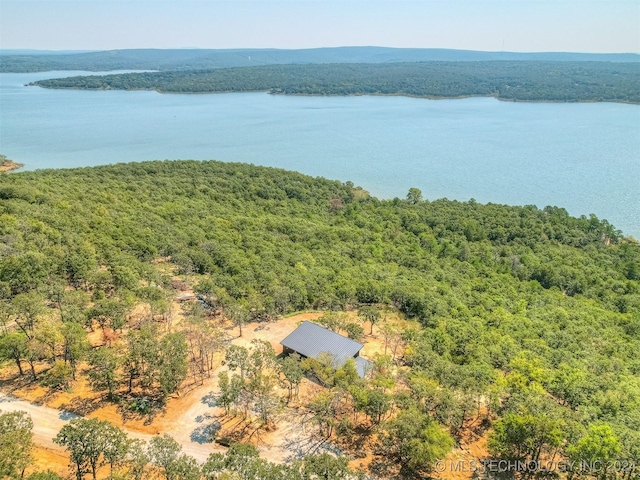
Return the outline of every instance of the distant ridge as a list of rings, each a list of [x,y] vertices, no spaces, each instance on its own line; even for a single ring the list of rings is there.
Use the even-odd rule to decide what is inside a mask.
[[[86,53],[97,52],[102,50],[49,50],[27,49],[0,49],[0,55],[66,55]]]
[[[132,49],[69,53],[54,52],[38,53],[21,53],[17,51],[0,51],[0,72],[25,72],[59,70],[105,71],[126,69],[155,70],[168,71],[287,64],[366,63],[380,63],[446,61],[553,61],[640,62],[640,55],[632,53],[599,54],[593,53],[549,52],[530,53],[473,51],[469,50],[370,47],[334,47],[293,50],[262,49]]]

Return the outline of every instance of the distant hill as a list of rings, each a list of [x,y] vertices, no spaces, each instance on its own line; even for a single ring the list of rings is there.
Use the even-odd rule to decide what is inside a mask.
[[[4,56],[25,55],[36,55],[40,56],[45,55],[69,55],[74,54],[89,53],[99,51],[97,50],[49,50],[27,49],[4,49],[0,51],[0,55]]]
[[[22,54],[18,51],[0,52],[0,72],[25,72],[63,70],[107,71],[125,69],[158,70],[187,70],[285,64],[368,63],[422,62],[437,61],[562,61],[640,62],[640,54],[544,53],[487,52],[463,50],[372,47],[337,47],[294,50],[264,49],[238,49],[222,50],[200,49],[133,49],[92,52],[60,53],[47,52]]]

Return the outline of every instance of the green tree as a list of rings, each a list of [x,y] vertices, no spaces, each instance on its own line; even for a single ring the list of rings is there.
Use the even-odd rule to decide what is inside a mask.
[[[30,416],[26,412],[21,411],[0,413],[0,478],[23,478],[26,467],[31,464],[32,456],[33,423]]]
[[[57,358],[60,347],[63,343],[64,339],[61,330],[62,325],[61,322],[50,317],[46,317],[40,319],[34,330],[34,334],[33,339],[44,346],[46,347],[45,358],[55,361]]]
[[[373,332],[373,327],[375,323],[377,323],[381,316],[380,312],[378,308],[374,306],[362,306],[358,311],[358,316],[362,318],[366,321],[370,322],[370,336]]]
[[[1,333],[5,335],[9,333],[8,326],[11,320],[12,316],[12,310],[11,306],[7,300],[2,299],[1,289],[0,291],[0,326],[2,329]]]
[[[27,480],[65,480],[60,475],[50,470],[47,470],[43,472],[36,472],[31,474],[27,477]]]
[[[302,467],[302,477],[312,479],[317,478],[327,480],[355,480],[362,477],[354,473],[348,466],[348,458],[344,456],[337,457],[327,453],[321,453],[323,454],[308,455],[300,462]]]
[[[120,299],[112,298],[97,301],[94,306],[87,311],[87,317],[90,321],[93,320],[97,322],[103,331],[107,328],[111,328],[115,330],[122,328],[126,322],[126,306]]]
[[[227,415],[230,413],[230,407],[233,405],[237,405],[242,391],[245,387],[245,383],[239,376],[233,375],[230,379],[227,370],[219,373],[218,377],[219,379],[218,385],[220,390],[220,394],[217,403],[224,407]]]
[[[419,204],[423,199],[421,190],[417,188],[413,187],[408,190],[406,200],[407,198],[408,203],[413,204]]]
[[[133,480],[142,480],[146,467],[151,460],[147,450],[146,442],[138,439],[134,439],[129,442],[127,453],[125,457],[124,462],[128,469],[129,474]]]
[[[152,462],[159,466],[163,470],[166,480],[170,479],[172,465],[177,462],[181,454],[182,448],[171,436],[164,434],[165,435],[153,437],[150,442],[148,451]]]
[[[186,354],[187,356],[187,344],[183,333],[169,333],[164,336],[160,342],[160,346],[158,364],[158,378],[163,395],[165,398],[171,393],[177,391],[187,374],[188,368]]]
[[[122,360],[115,349],[102,346],[92,351],[89,355],[88,362],[90,367],[87,372],[90,384],[95,390],[102,391],[107,390],[107,398],[113,401],[115,390],[119,385],[118,369]]]
[[[344,365],[339,368],[335,371],[334,380],[336,386],[345,389],[351,386],[362,385],[363,381],[358,372],[356,363],[353,358],[349,358]]]
[[[590,390],[590,386],[585,372],[577,367],[573,367],[565,363],[561,363],[553,373],[553,377],[550,382],[549,389],[550,393],[564,401],[568,405],[575,408],[584,403],[585,397],[589,396]]]
[[[110,468],[110,474],[113,475],[114,466],[125,464],[130,445],[130,441],[128,438],[126,433],[116,426],[109,423],[103,424],[103,426],[101,434],[103,443],[104,444],[102,452],[105,458],[105,462],[109,464]]]
[[[65,323],[62,330],[64,353],[64,360],[70,365],[73,378],[75,379],[75,375],[77,368],[78,362],[83,359],[89,347],[89,343],[87,338],[87,334],[82,327],[82,326],[76,323]]]
[[[257,373],[251,380],[249,384],[250,392],[253,398],[253,408],[259,415],[264,425],[268,425],[273,416],[281,409],[281,399],[275,395],[274,389],[276,385],[277,379],[272,373]]]
[[[12,332],[1,336],[0,337],[0,360],[13,360],[17,365],[20,376],[24,376],[24,372],[22,368],[21,361],[27,357],[27,337],[21,332]]]
[[[430,470],[436,460],[445,458],[454,445],[453,439],[435,422],[426,415],[413,408],[401,412],[394,418],[385,424],[381,444],[383,452],[396,460],[405,474],[417,475],[421,472]]]
[[[249,374],[252,376],[262,373],[266,370],[273,370],[277,365],[275,352],[271,344],[267,341],[254,339],[251,343],[252,349],[249,358]]]
[[[184,332],[190,349],[190,362],[189,366],[194,379],[206,377],[210,377],[211,372],[214,368],[214,357],[215,353],[224,349],[226,345],[227,334],[220,327],[214,326],[209,322],[204,319],[204,310],[199,303],[194,303],[187,316],[189,320],[188,324]]]
[[[239,370],[243,382],[251,366],[249,354],[249,350],[243,346],[231,345],[227,350],[225,354],[225,362],[231,372],[232,371]]]
[[[239,336],[242,337],[242,327],[248,322],[249,318],[249,311],[246,306],[240,303],[235,302],[225,307],[225,314],[230,321],[235,325],[239,327]]]
[[[335,414],[336,414],[336,397],[333,391],[322,391],[315,395],[311,400],[308,407],[313,416],[313,420],[319,427],[320,434],[328,438],[330,437],[333,431]]]
[[[133,390],[134,380],[139,379],[144,392],[148,390],[153,386],[156,379],[159,354],[159,342],[156,327],[148,324],[143,324],[139,330],[130,330],[126,336],[127,346],[127,354],[124,360],[124,369],[127,375],[129,392]]]
[[[295,353],[285,357],[279,362],[280,366],[280,372],[288,391],[288,402],[295,396],[297,399],[300,383],[304,377],[304,372],[300,364],[301,358],[299,354]]]
[[[494,424],[494,431],[490,434],[488,442],[489,449],[492,455],[503,458],[509,458],[525,460],[538,460],[545,449],[554,449],[560,446],[564,439],[565,422],[545,413],[541,412],[534,414],[524,414],[508,413]]]
[[[367,401],[363,409],[364,411],[374,424],[379,424],[383,417],[391,408],[391,403],[389,397],[382,391],[378,389],[373,389],[368,392]]]
[[[29,365],[31,372],[33,380],[36,381],[38,380],[38,375],[35,367],[37,363],[43,360],[47,359],[47,346],[35,338],[29,338],[26,344],[25,359]]]
[[[150,441],[149,448],[149,454],[153,462],[160,467],[166,480],[200,480],[200,468],[194,459],[181,453],[182,447],[170,436],[166,434],[162,436],[156,436]]]
[[[29,339],[33,338],[35,325],[38,319],[45,311],[44,297],[38,293],[33,291],[26,293],[22,293],[13,297],[12,305],[14,316],[14,320],[16,324],[25,334]]]
[[[194,458],[184,454],[182,454],[171,464],[166,472],[166,476],[167,480],[201,480],[201,470],[200,466]]]
[[[326,311],[321,317],[316,320],[317,323],[332,331],[337,332],[344,329],[346,325],[347,321],[347,317],[344,312]]]
[[[231,471],[243,472],[244,471],[249,470],[248,466],[259,459],[259,453],[256,447],[252,445],[244,443],[236,442],[231,445],[225,456],[224,462],[224,466]]]
[[[315,358],[306,358],[301,361],[301,366],[304,372],[308,373],[312,373],[321,384],[326,387],[331,387],[335,384],[336,361],[333,355],[329,352],[322,352]]]
[[[57,360],[50,369],[46,371],[41,381],[42,384],[53,389],[64,389],[69,386],[73,375],[71,367],[61,360]]]
[[[347,333],[348,337],[356,341],[360,341],[364,335],[364,330],[362,326],[356,323],[347,323],[344,328]]]
[[[579,439],[577,443],[567,448],[567,452],[570,459],[577,464],[590,465],[598,465],[602,467],[601,469],[594,469],[593,474],[602,478],[607,478],[607,467],[617,460],[617,455],[621,451],[622,447],[610,424],[591,424],[586,435]]]
[[[202,467],[202,472],[206,480],[216,480],[223,479],[223,473],[226,468],[225,463],[226,455],[219,453],[211,453],[205,462]],[[236,478],[240,478],[238,474]],[[229,476],[227,476],[228,479],[231,480]]]
[[[118,447],[123,438],[119,429],[108,422],[95,419],[76,418],[71,420],[68,424],[64,425],[55,438],[54,442],[66,448],[69,452],[70,458],[77,480],[82,480],[85,474],[90,473],[95,480],[98,469],[107,463],[115,464],[119,460],[118,455],[126,455],[126,449]]]

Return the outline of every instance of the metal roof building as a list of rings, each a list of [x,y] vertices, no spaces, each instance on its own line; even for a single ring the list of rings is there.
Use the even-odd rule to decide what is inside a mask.
[[[284,339],[280,343],[284,348],[284,353],[291,353],[295,352],[304,357],[315,358],[322,352],[327,352],[332,355],[335,363],[333,367],[338,368],[343,366],[349,358],[354,358],[356,362],[356,366],[359,374],[363,378],[372,363],[363,358],[359,357],[359,353],[364,345],[360,343],[336,333],[309,321],[305,321]]]

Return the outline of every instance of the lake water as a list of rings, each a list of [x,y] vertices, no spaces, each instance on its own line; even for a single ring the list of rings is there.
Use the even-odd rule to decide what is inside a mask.
[[[419,187],[427,199],[443,198],[523,205],[560,205],[576,216],[593,213],[608,220],[626,234],[640,238],[640,106],[608,103],[570,104],[501,102],[488,98],[437,101],[398,97],[290,97],[261,93],[201,95],[173,95],[150,92],[49,90],[22,85],[37,79],[59,77],[83,72],[51,72],[26,74],[0,74],[0,152],[32,169],[72,167],[158,159],[213,159],[279,167],[344,181],[350,180],[382,198],[404,197],[409,187]]]

